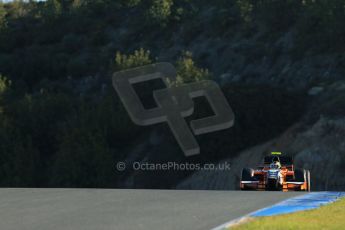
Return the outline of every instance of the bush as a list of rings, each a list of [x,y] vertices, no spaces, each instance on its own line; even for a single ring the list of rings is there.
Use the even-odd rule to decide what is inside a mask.
[[[134,7],[140,4],[142,0],[122,0],[121,3],[123,6],[130,7]]]
[[[240,13],[241,18],[244,23],[251,23],[252,21],[252,16],[253,8],[254,8],[253,4],[251,0],[237,0],[237,2],[236,3]]]
[[[176,69],[177,67],[177,77],[176,82],[170,84],[177,85],[185,83],[196,82],[203,80],[210,79],[211,75],[207,69],[198,68],[195,64],[192,58],[192,53],[187,51],[188,52],[184,52],[182,56],[177,62]]]
[[[172,13],[173,0],[153,0],[152,6],[150,8],[148,12],[149,20],[152,20],[153,22],[158,24],[162,26],[166,26],[166,25],[169,20]]]
[[[5,77],[0,74],[0,115],[3,111],[3,108],[2,107],[4,103],[4,101],[3,96],[5,92],[6,92],[11,84],[11,81],[9,80]]]
[[[8,88],[11,84],[11,80],[9,80],[5,77],[0,74],[0,95],[4,93]]]
[[[119,52],[116,53],[115,62],[115,67],[117,70],[121,70],[136,67],[153,63],[152,62],[150,58],[150,51],[146,50],[146,51],[142,48],[138,49],[140,50],[135,50],[133,54],[128,55],[122,54]]]

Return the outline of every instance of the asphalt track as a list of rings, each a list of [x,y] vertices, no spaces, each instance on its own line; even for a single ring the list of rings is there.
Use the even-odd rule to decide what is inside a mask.
[[[305,194],[296,192],[280,192],[222,191],[146,190],[91,189],[10,189],[2,188],[0,192],[0,230],[55,230],[59,229],[70,230],[133,230],[162,229],[169,230],[174,229],[178,230],[183,229],[210,229],[228,221],[294,196]]]

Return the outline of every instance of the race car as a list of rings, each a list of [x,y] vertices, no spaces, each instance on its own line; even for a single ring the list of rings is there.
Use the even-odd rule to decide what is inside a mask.
[[[303,169],[295,169],[293,162],[293,158],[290,156],[282,156],[281,152],[273,152],[269,155],[264,157],[263,161],[263,165],[256,168],[257,169],[248,168],[244,168],[242,171],[240,183],[240,190],[261,190],[296,191],[310,191],[311,182],[310,177],[310,171]]]

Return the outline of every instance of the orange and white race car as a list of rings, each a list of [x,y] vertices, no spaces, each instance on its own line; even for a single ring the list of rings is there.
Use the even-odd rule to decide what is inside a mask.
[[[272,152],[271,155],[264,157],[263,164],[255,169],[249,168],[244,168],[241,175],[240,188],[242,190],[270,190],[291,191],[289,190],[298,191],[310,191],[310,171],[303,169],[295,169],[293,163],[293,158],[290,156],[281,156],[281,152]]]

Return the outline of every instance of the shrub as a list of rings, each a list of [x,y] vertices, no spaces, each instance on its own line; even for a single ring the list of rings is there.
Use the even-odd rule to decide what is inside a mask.
[[[158,24],[162,26],[166,26],[166,25],[169,20],[172,13],[173,0],[153,0],[152,6],[150,8],[148,12],[149,20],[150,18],[153,22]]]
[[[3,111],[3,107],[2,107],[4,103],[4,99],[3,96],[4,94],[8,89],[11,84],[11,81],[9,80],[5,77],[0,74],[0,115]]]
[[[236,5],[237,3],[238,10],[239,8],[241,18],[244,23],[250,23],[252,22],[252,18],[253,6],[254,8],[252,1],[248,0],[237,0]]]
[[[141,0],[125,0],[121,2],[123,3],[122,4],[125,6],[130,7],[134,7],[140,4],[141,2]]]
[[[192,57],[192,53],[187,51],[188,52],[184,52],[182,56],[177,62],[176,69],[177,67],[177,77],[176,82],[170,84],[174,85],[178,85],[184,83],[197,82],[203,80],[210,79],[211,75],[207,69],[203,69],[196,66],[194,62]]]
[[[116,53],[115,62],[115,68],[121,70],[136,67],[144,65],[151,64],[152,62],[152,60],[150,58],[150,51],[140,48],[139,50],[135,50],[133,54],[128,55],[122,54],[119,52]]]
[[[11,81],[9,80],[5,77],[0,74],[0,95],[4,93],[11,84]]]

